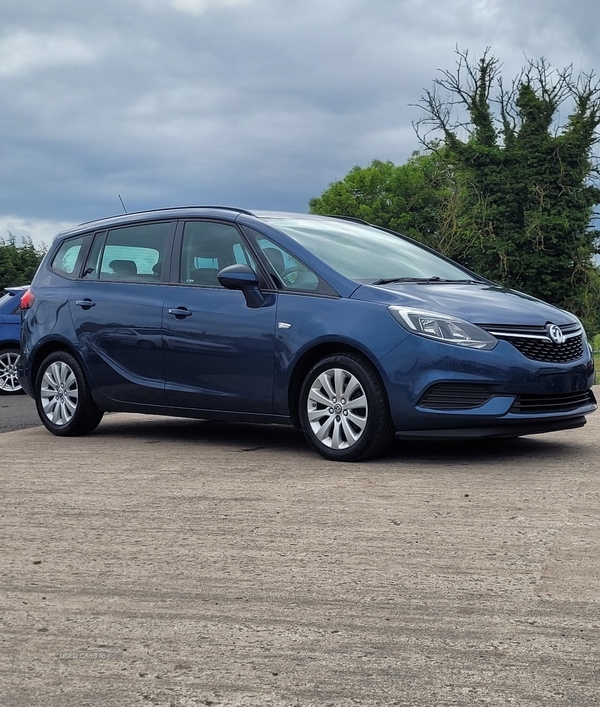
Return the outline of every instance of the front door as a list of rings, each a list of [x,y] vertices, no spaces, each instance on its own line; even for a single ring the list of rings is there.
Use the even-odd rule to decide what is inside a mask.
[[[217,272],[228,265],[242,263],[256,269],[256,264],[242,236],[234,225],[213,221],[188,221],[183,226],[179,250],[180,255],[179,282],[168,287],[163,310],[163,325],[167,399],[170,406],[210,410],[264,413],[273,412],[273,385],[276,296],[268,293],[262,307],[249,308],[241,291],[226,290],[218,283]]]

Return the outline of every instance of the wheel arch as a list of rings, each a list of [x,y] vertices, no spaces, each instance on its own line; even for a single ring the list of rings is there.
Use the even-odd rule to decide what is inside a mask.
[[[20,341],[18,340],[7,339],[0,342],[0,352],[4,351],[8,349],[20,349]]]
[[[73,356],[82,367],[85,372],[87,370],[85,365],[75,348],[70,345],[65,340],[54,339],[45,342],[36,350],[32,361],[30,358],[30,374],[29,379],[34,387],[41,366],[44,360],[51,354],[58,351],[63,351]]]
[[[105,412],[96,406],[86,378],[86,374],[78,356],[69,345],[62,345],[57,342],[53,346],[49,341],[47,346],[41,346],[36,362],[35,374],[37,381],[34,385],[34,397],[39,417],[46,429],[56,436],[67,437],[85,435],[96,429]],[[45,376],[52,366],[52,372]]]
[[[321,343],[304,352],[295,365],[291,374],[288,389],[288,406],[293,425],[299,428],[300,424],[298,406],[302,384],[309,370],[319,361],[329,355],[342,354],[353,354],[358,356],[368,363],[379,380],[389,408],[389,402],[387,398],[387,391],[374,359],[363,350],[346,342],[333,341]]]

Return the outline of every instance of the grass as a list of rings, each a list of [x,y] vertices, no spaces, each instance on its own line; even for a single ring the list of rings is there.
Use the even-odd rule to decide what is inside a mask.
[[[600,386],[600,352],[594,352],[595,368],[595,374],[596,378],[595,379],[595,383]]]

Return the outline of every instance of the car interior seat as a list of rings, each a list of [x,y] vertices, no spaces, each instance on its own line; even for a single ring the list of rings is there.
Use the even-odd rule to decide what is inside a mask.
[[[265,256],[275,271],[280,277],[286,269],[282,252],[278,249],[273,247],[264,248],[263,252]]]
[[[113,270],[114,275],[117,277],[122,277],[137,276],[137,267],[135,262],[131,260],[113,260],[109,263],[109,267]]]

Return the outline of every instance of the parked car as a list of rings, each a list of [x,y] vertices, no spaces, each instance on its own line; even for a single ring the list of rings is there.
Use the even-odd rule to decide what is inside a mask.
[[[17,376],[17,362],[19,355],[21,319],[20,302],[27,286],[5,288],[4,293],[0,300],[0,395],[12,395],[24,392]]]
[[[189,207],[128,214],[82,225],[57,235],[23,300],[22,353],[18,366],[20,382],[35,400],[42,423],[55,435],[82,435],[94,430],[107,410],[251,422],[288,423],[301,427],[310,446],[330,460],[356,461],[381,453],[393,437],[427,440],[517,436],[580,427],[595,408],[593,359],[582,325],[575,316],[531,297],[495,284],[404,236],[351,219],[214,207]]]

